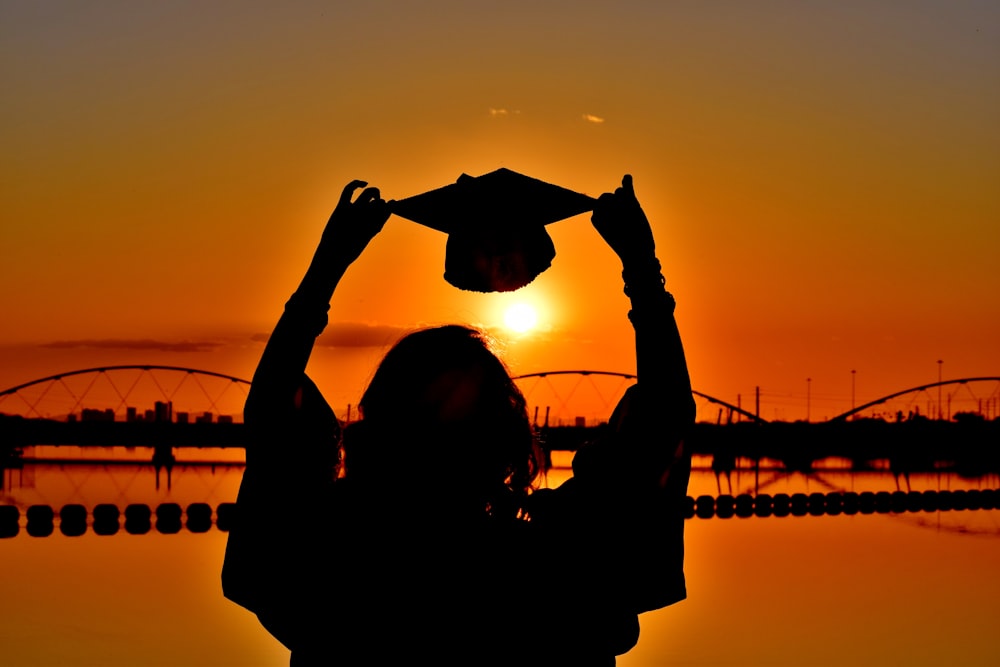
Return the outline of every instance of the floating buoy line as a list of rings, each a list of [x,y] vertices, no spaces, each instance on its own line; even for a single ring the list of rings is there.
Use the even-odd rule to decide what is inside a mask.
[[[686,497],[683,508],[686,519],[817,516],[924,513],[1000,509],[1000,489],[972,489],[968,490],[854,492],[751,494]],[[235,503],[226,502],[213,507],[206,503],[192,503],[183,508],[178,503],[162,503],[153,508],[145,504],[129,504],[123,510],[113,504],[97,504],[90,511],[82,504],[67,504],[57,511],[47,505],[30,505],[23,514],[18,506],[0,504],[0,538],[15,538],[23,531],[31,537],[46,537],[58,533],[71,537],[81,536],[89,530],[98,535],[114,535],[123,532],[139,536],[154,531],[161,534],[176,534],[184,530],[193,533],[207,533],[213,528],[223,532],[230,531],[237,509]]]

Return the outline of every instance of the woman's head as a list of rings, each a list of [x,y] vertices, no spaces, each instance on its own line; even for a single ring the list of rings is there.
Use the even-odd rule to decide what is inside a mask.
[[[525,495],[540,471],[540,457],[528,418],[525,401],[500,360],[491,352],[481,332],[467,327],[453,325],[417,331],[403,338],[386,354],[359,403],[365,437],[357,448],[345,441],[347,474],[351,476],[356,469],[373,463],[374,472],[446,487],[482,497],[483,503],[496,511],[498,506]]]

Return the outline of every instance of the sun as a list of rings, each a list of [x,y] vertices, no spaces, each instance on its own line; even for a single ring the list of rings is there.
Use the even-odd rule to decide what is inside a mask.
[[[538,320],[537,313],[534,307],[524,302],[519,302],[513,304],[507,308],[504,314],[504,322],[507,328],[518,334],[525,333],[535,328]]]

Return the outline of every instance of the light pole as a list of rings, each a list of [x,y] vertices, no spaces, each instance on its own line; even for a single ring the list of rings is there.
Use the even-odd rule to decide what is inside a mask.
[[[852,368],[851,373],[851,410],[853,411],[855,408],[855,386],[856,370]],[[855,417],[852,415],[852,419]]]
[[[942,389],[941,385],[942,379],[942,370],[943,360],[937,360],[938,368],[938,418],[939,420],[943,419],[942,404]]]
[[[810,422],[810,416],[811,394],[811,378],[807,378],[807,408],[806,423]]]

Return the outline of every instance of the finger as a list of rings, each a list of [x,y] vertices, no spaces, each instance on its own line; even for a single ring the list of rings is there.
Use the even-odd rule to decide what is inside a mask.
[[[367,181],[357,180],[353,180],[345,186],[340,197],[339,205],[345,205],[350,204],[354,191],[367,185]]]
[[[603,218],[608,209],[613,206],[614,199],[614,195],[610,193],[603,193],[598,198],[593,206],[591,220]]]
[[[634,194],[633,181],[631,174],[624,174],[622,181],[622,186],[627,193]]]
[[[357,198],[356,202],[365,202],[380,201],[380,190],[376,187],[368,187]]]

